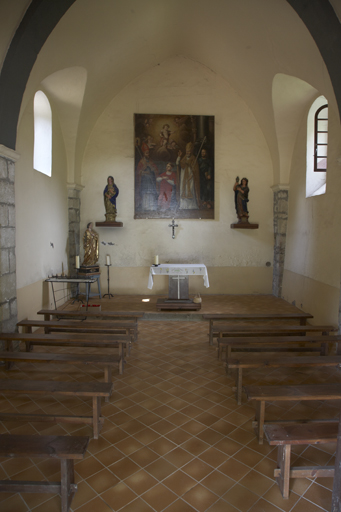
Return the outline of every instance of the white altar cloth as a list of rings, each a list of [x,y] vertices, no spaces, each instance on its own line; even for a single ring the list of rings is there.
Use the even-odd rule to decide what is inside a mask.
[[[204,280],[204,285],[207,289],[209,286],[209,282],[207,270],[206,266],[202,264],[161,264],[158,266],[154,266],[150,267],[148,286],[149,289],[152,289],[153,285],[153,275],[167,275],[171,276],[180,275],[187,276],[198,275],[202,275]]]

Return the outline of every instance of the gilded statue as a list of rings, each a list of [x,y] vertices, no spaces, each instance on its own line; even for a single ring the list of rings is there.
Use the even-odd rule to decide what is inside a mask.
[[[83,236],[84,260],[82,264],[84,266],[88,266],[95,265],[99,258],[99,237],[96,231],[92,229],[93,225],[91,222],[87,224],[87,228]]]
[[[104,197],[104,202],[106,214],[106,221],[115,222],[117,213],[116,204],[116,199],[119,193],[119,188],[115,185],[113,176],[109,176],[107,179],[107,184],[105,188],[103,193]]]

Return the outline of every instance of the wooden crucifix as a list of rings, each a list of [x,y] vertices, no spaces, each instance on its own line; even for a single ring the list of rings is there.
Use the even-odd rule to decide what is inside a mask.
[[[174,217],[172,220],[172,224],[169,224],[168,227],[172,227],[172,239],[175,239],[175,228],[179,226],[176,224],[175,223]]]

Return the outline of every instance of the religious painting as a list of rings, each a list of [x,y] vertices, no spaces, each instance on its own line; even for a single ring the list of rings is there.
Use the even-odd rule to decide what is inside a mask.
[[[177,218],[214,219],[214,116],[188,115],[134,114],[135,167],[135,219],[158,218]]]

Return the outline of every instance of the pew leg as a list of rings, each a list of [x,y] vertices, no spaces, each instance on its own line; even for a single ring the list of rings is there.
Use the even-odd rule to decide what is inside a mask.
[[[112,383],[112,369],[110,365],[106,365],[104,369],[104,381],[107,383]],[[108,402],[109,402],[109,397],[105,397],[105,401]]]
[[[210,318],[209,323],[209,345],[213,345],[213,322]]]
[[[290,468],[291,445],[282,445],[278,447],[278,456],[277,460],[278,464],[278,468],[280,469],[280,476],[276,478],[277,483],[282,494],[283,498],[288,499],[289,497]]]
[[[61,459],[61,512],[69,512],[71,502],[75,493],[78,487],[74,485],[74,463],[73,459]]]
[[[240,405],[241,405],[242,399],[242,368],[237,368],[236,383],[236,392],[237,404]]]
[[[98,439],[99,435],[100,427],[101,404],[101,398],[97,396],[93,396],[93,433],[94,439]]]
[[[261,400],[263,401],[257,401],[256,409],[256,413],[255,420],[257,424],[257,435],[259,444],[263,444],[263,439],[264,435],[263,428],[264,424],[265,408],[265,401]]]
[[[120,358],[119,367],[119,373],[120,375],[123,374],[124,364],[124,350],[123,345],[121,342],[119,345],[119,354]]]

